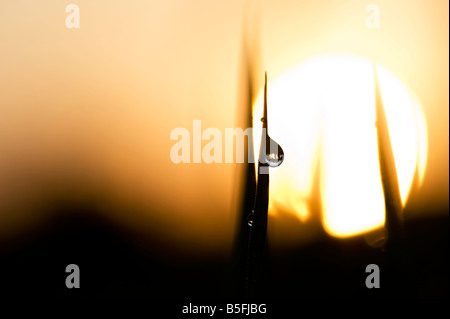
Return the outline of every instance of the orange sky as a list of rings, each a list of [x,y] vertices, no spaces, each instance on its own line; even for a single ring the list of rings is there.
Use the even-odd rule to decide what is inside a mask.
[[[42,207],[66,189],[77,201],[99,200],[106,217],[135,229],[153,232],[172,245],[190,244],[191,248],[203,251],[227,250],[233,238],[237,203],[238,168],[230,164],[174,165],[168,154],[174,142],[168,138],[174,127],[191,128],[193,119],[202,119],[202,127],[236,127],[239,122],[239,109],[241,46],[244,29],[244,5],[242,1],[138,1],[74,0],[80,7],[80,29],[67,29],[65,25],[67,3],[55,0],[42,1],[1,1],[0,7],[0,232],[4,235],[25,231],[35,222],[44,221],[48,212]],[[365,1],[323,0],[319,1],[260,1],[261,66],[273,77],[308,57],[328,53],[344,53],[373,58],[388,68],[417,94],[422,103],[429,128],[429,160],[423,188],[414,202],[423,208],[431,203],[448,207],[448,157],[449,66],[448,1],[372,1],[380,6],[380,29],[366,29]]]

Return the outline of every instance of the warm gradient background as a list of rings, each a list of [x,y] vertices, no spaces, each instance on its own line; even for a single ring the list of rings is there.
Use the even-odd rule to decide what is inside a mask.
[[[50,222],[65,214],[92,214],[117,226],[133,236],[151,236],[153,249],[162,255],[213,256],[227,257],[231,250],[237,221],[242,177],[241,166],[229,164],[175,164],[170,161],[170,149],[175,142],[169,140],[171,129],[178,127],[192,128],[192,120],[201,119],[203,128],[212,127],[223,128],[242,126],[242,47],[244,35],[259,34],[261,73],[265,69],[273,77],[305,59],[319,54],[343,53],[372,58],[389,69],[419,97],[427,120],[429,139],[428,163],[424,183],[408,204],[408,218],[427,218],[427,214],[448,214],[449,119],[449,3],[445,0],[385,0],[260,1],[254,12],[244,1],[127,1],[87,0],[65,1],[53,0],[25,1],[17,0],[0,2],[0,242],[4,248],[43,230]],[[380,6],[380,29],[367,29],[365,6],[374,2]],[[80,29],[67,29],[65,6],[73,2],[80,7]],[[258,50],[257,46],[250,45],[250,50]]]

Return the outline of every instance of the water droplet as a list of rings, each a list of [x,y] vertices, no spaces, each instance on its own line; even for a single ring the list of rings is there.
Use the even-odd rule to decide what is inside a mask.
[[[266,153],[265,160],[267,164],[271,167],[278,167],[283,162],[284,158],[284,152],[280,145],[269,137],[270,141],[270,150]],[[272,150],[276,150],[277,151],[272,151]]]
[[[254,210],[252,210],[252,212],[248,215],[247,220],[249,226],[251,227],[253,226],[254,218]]]

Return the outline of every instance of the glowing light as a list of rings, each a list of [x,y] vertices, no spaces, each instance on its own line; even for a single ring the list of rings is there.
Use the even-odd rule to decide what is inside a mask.
[[[371,61],[347,56],[324,56],[309,60],[271,81],[269,76],[268,102],[269,133],[285,150],[285,162],[278,168],[271,171],[269,214],[275,215],[286,211],[296,214],[301,221],[307,221],[314,212],[312,202],[317,199],[321,204],[323,225],[329,234],[340,237],[354,235],[382,226],[385,218],[384,200],[380,176],[375,119],[374,77]],[[427,150],[426,123],[418,99],[389,71],[377,65],[378,74],[396,165],[402,202],[406,203],[413,178],[417,167],[420,181],[424,177]],[[261,93],[254,106],[254,125],[255,154],[258,154],[261,134],[262,98]],[[313,183],[320,183],[318,194],[313,194]]]

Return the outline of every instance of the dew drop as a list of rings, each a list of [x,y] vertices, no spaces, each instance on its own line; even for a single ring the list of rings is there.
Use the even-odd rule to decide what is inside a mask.
[[[252,212],[248,215],[247,220],[249,226],[252,227],[254,222],[254,210],[252,210]]]
[[[284,159],[284,152],[280,145],[269,137],[270,141],[270,150],[272,150],[276,149],[276,151],[270,151],[266,153],[265,160],[267,164],[271,167],[277,167],[282,164],[282,163]]]

